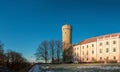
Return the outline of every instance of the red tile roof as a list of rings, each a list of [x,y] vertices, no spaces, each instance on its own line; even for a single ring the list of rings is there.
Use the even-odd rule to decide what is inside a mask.
[[[103,39],[103,36],[99,36],[98,39]]]
[[[120,33],[115,34],[117,33],[113,34],[111,34],[100,36],[92,38],[91,38],[84,40],[81,42],[75,45],[80,45],[93,42],[97,41],[97,37],[99,39],[107,38],[111,36],[112,37],[118,36],[118,34],[120,39]]]
[[[114,37],[118,35],[119,34],[113,34],[110,36]]]
[[[80,45],[88,43],[97,41],[97,38],[95,36],[94,38],[90,38],[86,40],[84,40],[78,44],[76,45]]]
[[[111,37],[110,36],[110,35],[106,35],[105,38]]]

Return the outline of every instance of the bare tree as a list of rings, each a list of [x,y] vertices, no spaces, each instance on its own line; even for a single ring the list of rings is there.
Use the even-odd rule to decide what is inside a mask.
[[[54,59],[55,55],[54,57],[55,47],[55,41],[54,40],[50,40],[49,45],[49,46],[51,50],[52,62],[53,63],[54,63]]]
[[[0,65],[4,65],[4,53],[3,44],[4,43],[0,42]]]
[[[38,48],[36,54],[35,52],[36,60],[44,60],[45,62],[46,63],[47,63],[49,59],[48,50],[48,41],[42,41]]]
[[[0,66],[4,66],[10,68],[11,70],[20,71],[20,70],[25,68],[26,67],[30,65],[24,57],[22,57],[21,53],[20,53],[13,51],[10,50],[6,53],[4,53],[4,49],[3,44],[4,43],[0,42]]]
[[[22,68],[23,68],[23,65],[26,61],[26,59],[22,57],[21,53],[20,53],[13,51],[12,52],[11,50],[6,53],[7,62],[7,66],[10,68],[18,71],[19,70]]]
[[[58,63],[60,63],[60,59],[61,49],[62,44],[60,40],[57,40],[56,43],[57,53],[57,57]]]
[[[6,55],[8,59],[9,63],[17,63],[22,61],[23,60],[24,60],[21,54],[17,52],[13,51],[9,51]]]

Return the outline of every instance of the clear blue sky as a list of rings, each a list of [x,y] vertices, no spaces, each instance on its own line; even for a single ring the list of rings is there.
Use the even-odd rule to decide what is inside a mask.
[[[41,41],[46,40],[50,40],[52,39],[57,40],[57,39],[61,40],[61,27],[64,23],[68,23],[72,25],[73,29],[73,33],[72,39],[74,44],[75,44],[87,38],[111,33],[115,33],[120,32],[120,1],[118,0],[0,0],[0,41],[2,41],[5,45],[5,51],[8,51],[6,50],[11,49],[18,52],[21,52],[24,56],[25,57],[30,60],[34,60],[34,54],[37,48]],[[64,21],[66,20],[67,22]]]

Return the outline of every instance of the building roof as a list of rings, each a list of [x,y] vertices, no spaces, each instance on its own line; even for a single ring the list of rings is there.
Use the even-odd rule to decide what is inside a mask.
[[[82,41],[83,42],[81,42],[76,45],[80,45],[88,43],[97,41],[97,38],[95,36],[94,38],[90,38]]]
[[[77,44],[75,45],[80,45],[88,43],[95,42],[98,40],[96,39],[100,39],[112,37],[119,36],[120,39],[120,33],[115,33],[113,34],[108,34],[104,35],[91,38],[84,40]]]

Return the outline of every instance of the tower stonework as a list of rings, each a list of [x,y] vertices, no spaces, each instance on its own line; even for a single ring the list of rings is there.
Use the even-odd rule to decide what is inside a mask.
[[[63,61],[64,63],[68,63],[71,62],[72,58],[71,60],[72,56],[72,27],[70,25],[66,24],[62,26],[62,45],[63,57]]]
[[[71,44],[71,30],[72,30],[70,25],[66,25],[68,24],[62,26],[62,42],[66,43]]]

